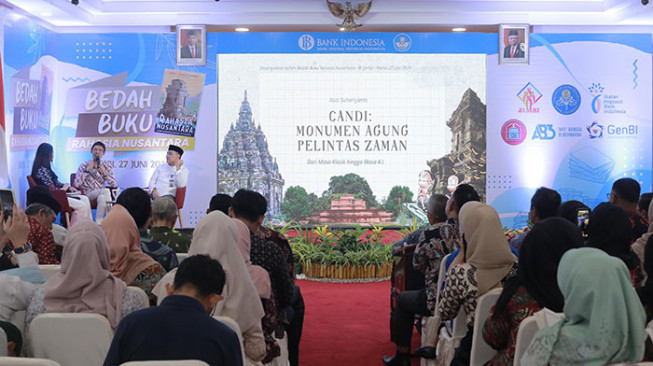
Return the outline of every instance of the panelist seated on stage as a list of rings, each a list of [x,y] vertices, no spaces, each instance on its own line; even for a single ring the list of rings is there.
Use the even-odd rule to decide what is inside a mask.
[[[92,159],[81,164],[78,169],[74,185],[81,190],[84,195],[88,197],[91,202],[97,201],[96,223],[100,224],[106,213],[107,206],[106,202],[111,201],[111,191],[106,186],[117,187],[111,162],[101,160],[105,154],[106,147],[102,142],[98,141],[93,144],[91,149]]]
[[[188,169],[183,166],[183,161],[181,158],[184,152],[182,148],[174,145],[170,145],[166,157],[167,164],[159,165],[154,172],[149,183],[149,193],[153,199],[167,196],[174,199],[177,188],[184,187],[187,185],[189,173]]]
[[[53,189],[58,189],[63,190],[69,193],[79,193],[76,189],[67,184],[62,183],[58,181],[58,177],[51,168],[51,163],[54,158],[53,146],[47,143],[41,143],[37,149],[36,155],[33,164],[31,176],[37,185],[47,186]],[[92,220],[91,208],[89,199],[85,196],[79,195],[72,197],[68,196],[68,204],[72,207],[73,211],[71,223],[73,226],[78,220],[83,218]]]

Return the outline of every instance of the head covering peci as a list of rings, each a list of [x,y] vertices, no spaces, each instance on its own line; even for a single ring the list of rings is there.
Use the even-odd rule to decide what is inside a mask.
[[[565,299],[564,316],[558,323],[538,331],[522,359],[522,364],[535,366],[546,365],[552,366],[578,364],[589,366],[611,364],[640,362],[644,354],[646,335],[644,310],[631,283],[628,269],[621,260],[594,248],[570,249],[561,259],[557,275],[558,284]]]
[[[512,253],[502,227],[498,214],[491,206],[475,201],[470,201],[463,205],[459,214],[461,232],[466,243],[465,254],[466,261],[477,269],[476,278],[478,283],[477,290],[477,296],[479,297],[488,291],[500,285],[501,281],[510,271],[516,261],[516,257]]]
[[[109,248],[111,263],[110,268],[113,275],[125,281],[128,285],[132,283],[140,273],[148,267],[158,263],[142,251],[140,245],[140,234],[134,220],[127,210],[122,205],[116,204],[102,222],[101,226],[106,236]]]
[[[177,152],[181,156],[183,155],[184,151],[182,148],[175,145],[169,145],[168,151],[173,151]]]
[[[525,238],[520,251],[517,275],[506,283],[500,297],[497,302],[493,316],[497,317],[503,312],[510,299],[520,286],[524,286],[529,294],[535,299],[540,306],[558,312],[562,312],[564,304],[564,298],[559,288],[556,278],[559,263],[562,256],[570,249],[578,248],[583,246],[583,240],[580,231],[577,226],[560,217],[552,217],[537,223]]]
[[[122,316],[122,306],[123,298],[127,285],[121,280],[113,276],[110,271],[110,256],[107,240],[101,228],[96,224],[88,220],[82,220],[72,227],[67,236],[63,251],[60,272],[52,276],[46,284],[45,293],[43,303],[47,312],[64,313],[97,313],[107,317],[112,327],[116,328]]]
[[[238,233],[238,246],[243,256],[251,278],[253,283],[257,290],[260,297],[265,299],[269,299],[271,294],[271,284],[268,272],[264,268],[252,264],[250,259],[251,243],[251,235],[249,227],[242,221],[238,219],[232,219],[236,225]]]

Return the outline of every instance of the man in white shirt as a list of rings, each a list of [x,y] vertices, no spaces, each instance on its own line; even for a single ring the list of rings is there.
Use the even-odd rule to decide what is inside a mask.
[[[160,197],[168,196],[174,200],[177,188],[184,187],[187,185],[189,173],[188,169],[183,166],[183,161],[181,158],[184,152],[180,147],[174,145],[170,145],[166,156],[167,164],[159,165],[154,172],[149,183],[149,191],[152,198],[156,199]]]

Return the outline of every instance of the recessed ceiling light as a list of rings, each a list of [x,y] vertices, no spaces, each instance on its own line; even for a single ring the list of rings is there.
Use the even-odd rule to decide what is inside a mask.
[[[235,31],[240,32],[248,32],[249,30],[249,28],[241,27],[237,27],[239,28],[235,28]]]
[[[40,15],[44,17],[49,17],[53,15],[52,13],[48,12],[41,12]]]
[[[455,27],[457,28],[453,28],[452,31],[457,32],[465,32],[466,30],[466,28],[462,27]]]

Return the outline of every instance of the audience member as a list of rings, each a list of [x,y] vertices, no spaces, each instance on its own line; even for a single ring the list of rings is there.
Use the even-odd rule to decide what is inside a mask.
[[[28,240],[31,229],[28,216],[23,213],[22,208],[18,208],[15,204],[13,206],[12,215],[5,220],[4,211],[0,209],[0,271],[4,271],[19,267],[38,266],[38,258],[36,254],[31,251],[31,245]]]
[[[157,283],[166,273],[162,266],[141,250],[140,243],[140,236],[137,225],[127,209],[119,203],[115,203],[101,225],[107,239],[110,251],[111,263],[110,269],[112,274],[124,281],[127,285],[139,287],[147,293],[152,303],[155,299],[152,290]]]
[[[445,207],[447,203],[447,197],[439,194],[434,194],[428,200],[427,214],[430,225],[423,233],[414,254],[413,261],[414,268],[424,273],[426,287],[422,289],[402,292],[397,298],[397,307],[392,321],[391,334],[391,339],[396,345],[396,354],[392,357],[383,356],[383,362],[387,365],[409,365],[411,337],[415,314],[420,314],[424,316],[432,316],[435,306],[440,262],[444,256],[450,253],[457,245],[457,237],[454,227],[446,223],[447,217],[445,213]],[[435,355],[435,349],[433,349],[433,358]]]
[[[213,311],[212,315],[222,315],[232,318],[239,326],[243,335],[245,356],[255,362],[262,360],[265,355],[265,344],[261,324],[264,313],[258,293],[249,275],[248,271],[237,244],[238,235],[236,227],[232,220],[221,212],[215,211],[202,218],[195,228],[191,245],[189,249],[189,255],[205,254],[222,263],[226,273],[228,273],[223,293],[224,301],[219,302]],[[172,284],[176,269],[169,273],[159,282],[154,290],[160,304],[166,295],[166,284]]]
[[[532,225],[534,225],[543,220],[550,217],[556,216],[561,203],[561,197],[557,191],[544,187],[539,187],[531,198],[531,204],[529,214],[529,219]],[[521,245],[528,234],[529,230],[525,230],[524,232],[517,235],[510,241],[510,246],[519,252]]]
[[[649,275],[642,287],[636,288],[639,297],[646,311],[647,319],[647,323],[653,319],[653,278]],[[645,273],[653,273],[653,236],[649,236],[645,246],[643,266]],[[648,349],[646,354],[653,353],[653,349],[650,353]],[[649,357],[649,360],[653,358]]]
[[[249,190],[241,189],[234,195],[230,212],[234,218],[238,219],[245,223],[249,228],[251,233],[251,250],[250,254],[251,260],[254,265],[258,265],[266,269],[269,274],[272,286],[272,291],[274,295],[279,320],[283,321],[286,317],[285,313],[286,307],[290,305],[293,291],[293,284],[292,279],[288,272],[285,258],[280,248],[275,244],[256,234],[264,219],[267,208],[267,201],[261,194]]]
[[[588,236],[587,246],[603,250],[608,254],[621,259],[626,265],[630,272],[633,286],[639,287],[642,279],[641,268],[641,264],[637,256],[631,248],[631,223],[625,211],[620,207],[614,204],[605,202],[598,205],[591,214],[587,230]]]
[[[116,202],[127,210],[134,220],[139,230],[140,238],[140,247],[143,252],[151,257],[156,261],[168,272],[179,265],[175,251],[171,248],[157,241],[150,237],[147,230],[149,221],[152,214],[152,207],[150,199],[147,193],[143,190],[136,187],[126,189],[121,193]]]
[[[188,258],[179,266],[174,279],[174,286],[166,286],[168,295],[159,306],[132,313],[120,322],[104,363],[105,366],[116,366],[129,361],[168,360],[200,360],[212,365],[243,365],[238,337],[232,330],[209,315],[216,304],[223,299],[221,295],[225,282],[225,272],[219,262],[205,255],[196,255]]]
[[[653,206],[650,205],[653,201],[649,201],[649,206],[648,204],[646,215],[648,219],[649,224],[647,232],[640,237],[631,245],[631,249],[635,252],[639,259],[640,263],[644,263],[645,253],[645,248],[647,247],[647,243],[649,239],[653,233]],[[642,267],[644,277],[648,276],[647,275],[647,269],[644,264]],[[639,201],[642,203],[642,200]]]
[[[23,345],[22,336],[20,330],[13,324],[9,322],[4,321],[0,321],[0,329],[5,333],[7,340],[7,356],[12,357],[16,357],[20,356],[22,349],[22,343]]]
[[[278,343],[274,337],[274,334],[278,327],[276,316],[276,310],[271,289],[271,285],[268,272],[260,266],[253,265],[250,260],[251,242],[251,237],[249,229],[245,223],[237,219],[233,219],[238,231],[238,245],[247,267],[251,278],[261,299],[265,314],[262,320],[262,329],[264,334],[266,346],[266,356],[261,362],[265,364],[270,362],[281,354],[281,350]]]
[[[579,228],[560,217],[551,217],[536,224],[525,239],[520,251],[519,262],[516,276],[507,281],[495,307],[491,311],[483,329],[483,336],[487,344],[499,351],[490,361],[488,365],[495,366],[512,365],[514,356],[517,335],[520,323],[526,318],[543,308],[547,308],[555,312],[563,312],[564,298],[558,287],[556,276],[560,259],[567,250],[583,246],[583,241]]]
[[[77,193],[76,189],[67,184],[62,183],[58,181],[58,177],[51,168],[51,163],[54,158],[53,146],[47,143],[41,143],[37,149],[31,172],[31,177],[37,185],[45,186],[54,189],[60,189],[72,193]],[[73,212],[71,220],[71,225],[81,218],[92,219],[90,203],[87,196],[77,195],[73,197],[68,197],[68,204],[73,208]]]
[[[26,318],[26,324],[30,324],[35,317],[42,313],[94,313],[106,316],[112,328],[116,328],[122,318],[131,312],[148,306],[137,292],[128,288],[126,283],[112,275],[110,271],[110,258],[109,249],[105,235],[97,224],[87,220],[81,220],[69,231],[64,249],[59,273],[54,274],[46,283],[38,288],[31,299]]]
[[[609,197],[609,202],[621,207],[627,214],[630,219],[632,228],[631,237],[631,243],[639,238],[648,231],[648,223],[646,217],[641,215],[638,211],[637,206],[640,193],[640,186],[638,182],[631,178],[621,178],[614,182]]]
[[[212,197],[210,201],[209,208],[207,209],[207,213],[217,210],[222,211],[225,215],[229,215],[228,210],[231,205],[232,198],[231,195],[218,193]]]
[[[52,224],[56,216],[53,210],[44,204],[35,203],[27,207],[25,211],[30,225],[30,233],[28,238],[32,251],[38,255],[39,264],[60,264],[55,255],[56,248],[54,238],[51,230]]]
[[[26,193],[26,206],[29,206],[34,203],[39,203],[44,204],[49,207],[54,211],[55,215],[59,215],[61,208],[60,204],[54,199],[50,190],[46,187],[37,185],[28,189]],[[56,245],[63,245],[67,231],[64,227],[53,222],[51,226],[52,232],[54,239]]]
[[[187,253],[191,242],[191,236],[187,234],[176,231],[174,227],[178,217],[178,209],[173,199],[163,197],[155,200],[152,204],[152,226],[149,231],[150,236],[155,240],[168,246],[178,253]]]
[[[100,224],[106,213],[107,209],[107,202],[112,200],[110,189],[104,186],[108,185],[111,187],[117,187],[113,172],[112,163],[105,160],[101,160],[105,153],[106,147],[101,141],[97,141],[91,146],[92,159],[81,164],[78,169],[76,175],[75,182],[71,182],[76,187],[92,202],[97,202],[96,219],[96,223]]]
[[[516,274],[517,261],[515,255],[511,253],[509,245],[503,230],[499,216],[493,208],[479,202],[467,202],[460,210],[460,227],[462,236],[463,246],[448,272],[437,308],[437,313],[442,320],[450,320],[457,316],[461,308],[465,310],[468,329],[467,333],[456,350],[452,365],[469,365],[474,318],[474,314],[477,302],[477,298],[494,288],[502,286],[502,282],[512,277]]]
[[[650,203],[653,199],[653,193],[648,192],[650,193],[645,193],[640,196],[637,207],[637,210],[642,217],[648,217],[648,210]],[[650,224],[650,219],[649,222]]]
[[[182,166],[184,162],[181,158],[184,152],[182,148],[174,145],[169,145],[168,151],[166,157],[166,164],[159,165],[155,170],[149,182],[149,192],[153,199],[167,196],[174,199],[178,187],[186,187],[188,180],[189,172],[187,168]]]
[[[558,210],[557,216],[559,216],[565,219],[573,224],[578,226],[578,210],[586,210],[591,214],[591,209],[583,203],[579,201],[575,200],[569,200],[571,201],[566,201],[561,204]]]
[[[622,261],[594,248],[580,248],[570,250],[564,254],[560,262],[557,274],[558,285],[564,297],[564,317],[558,323],[538,331],[521,361],[522,365],[537,366],[549,365],[553,366],[578,364],[587,365],[600,365],[622,363],[635,363],[642,360],[646,335],[644,328],[646,317],[631,282],[628,270]]]

